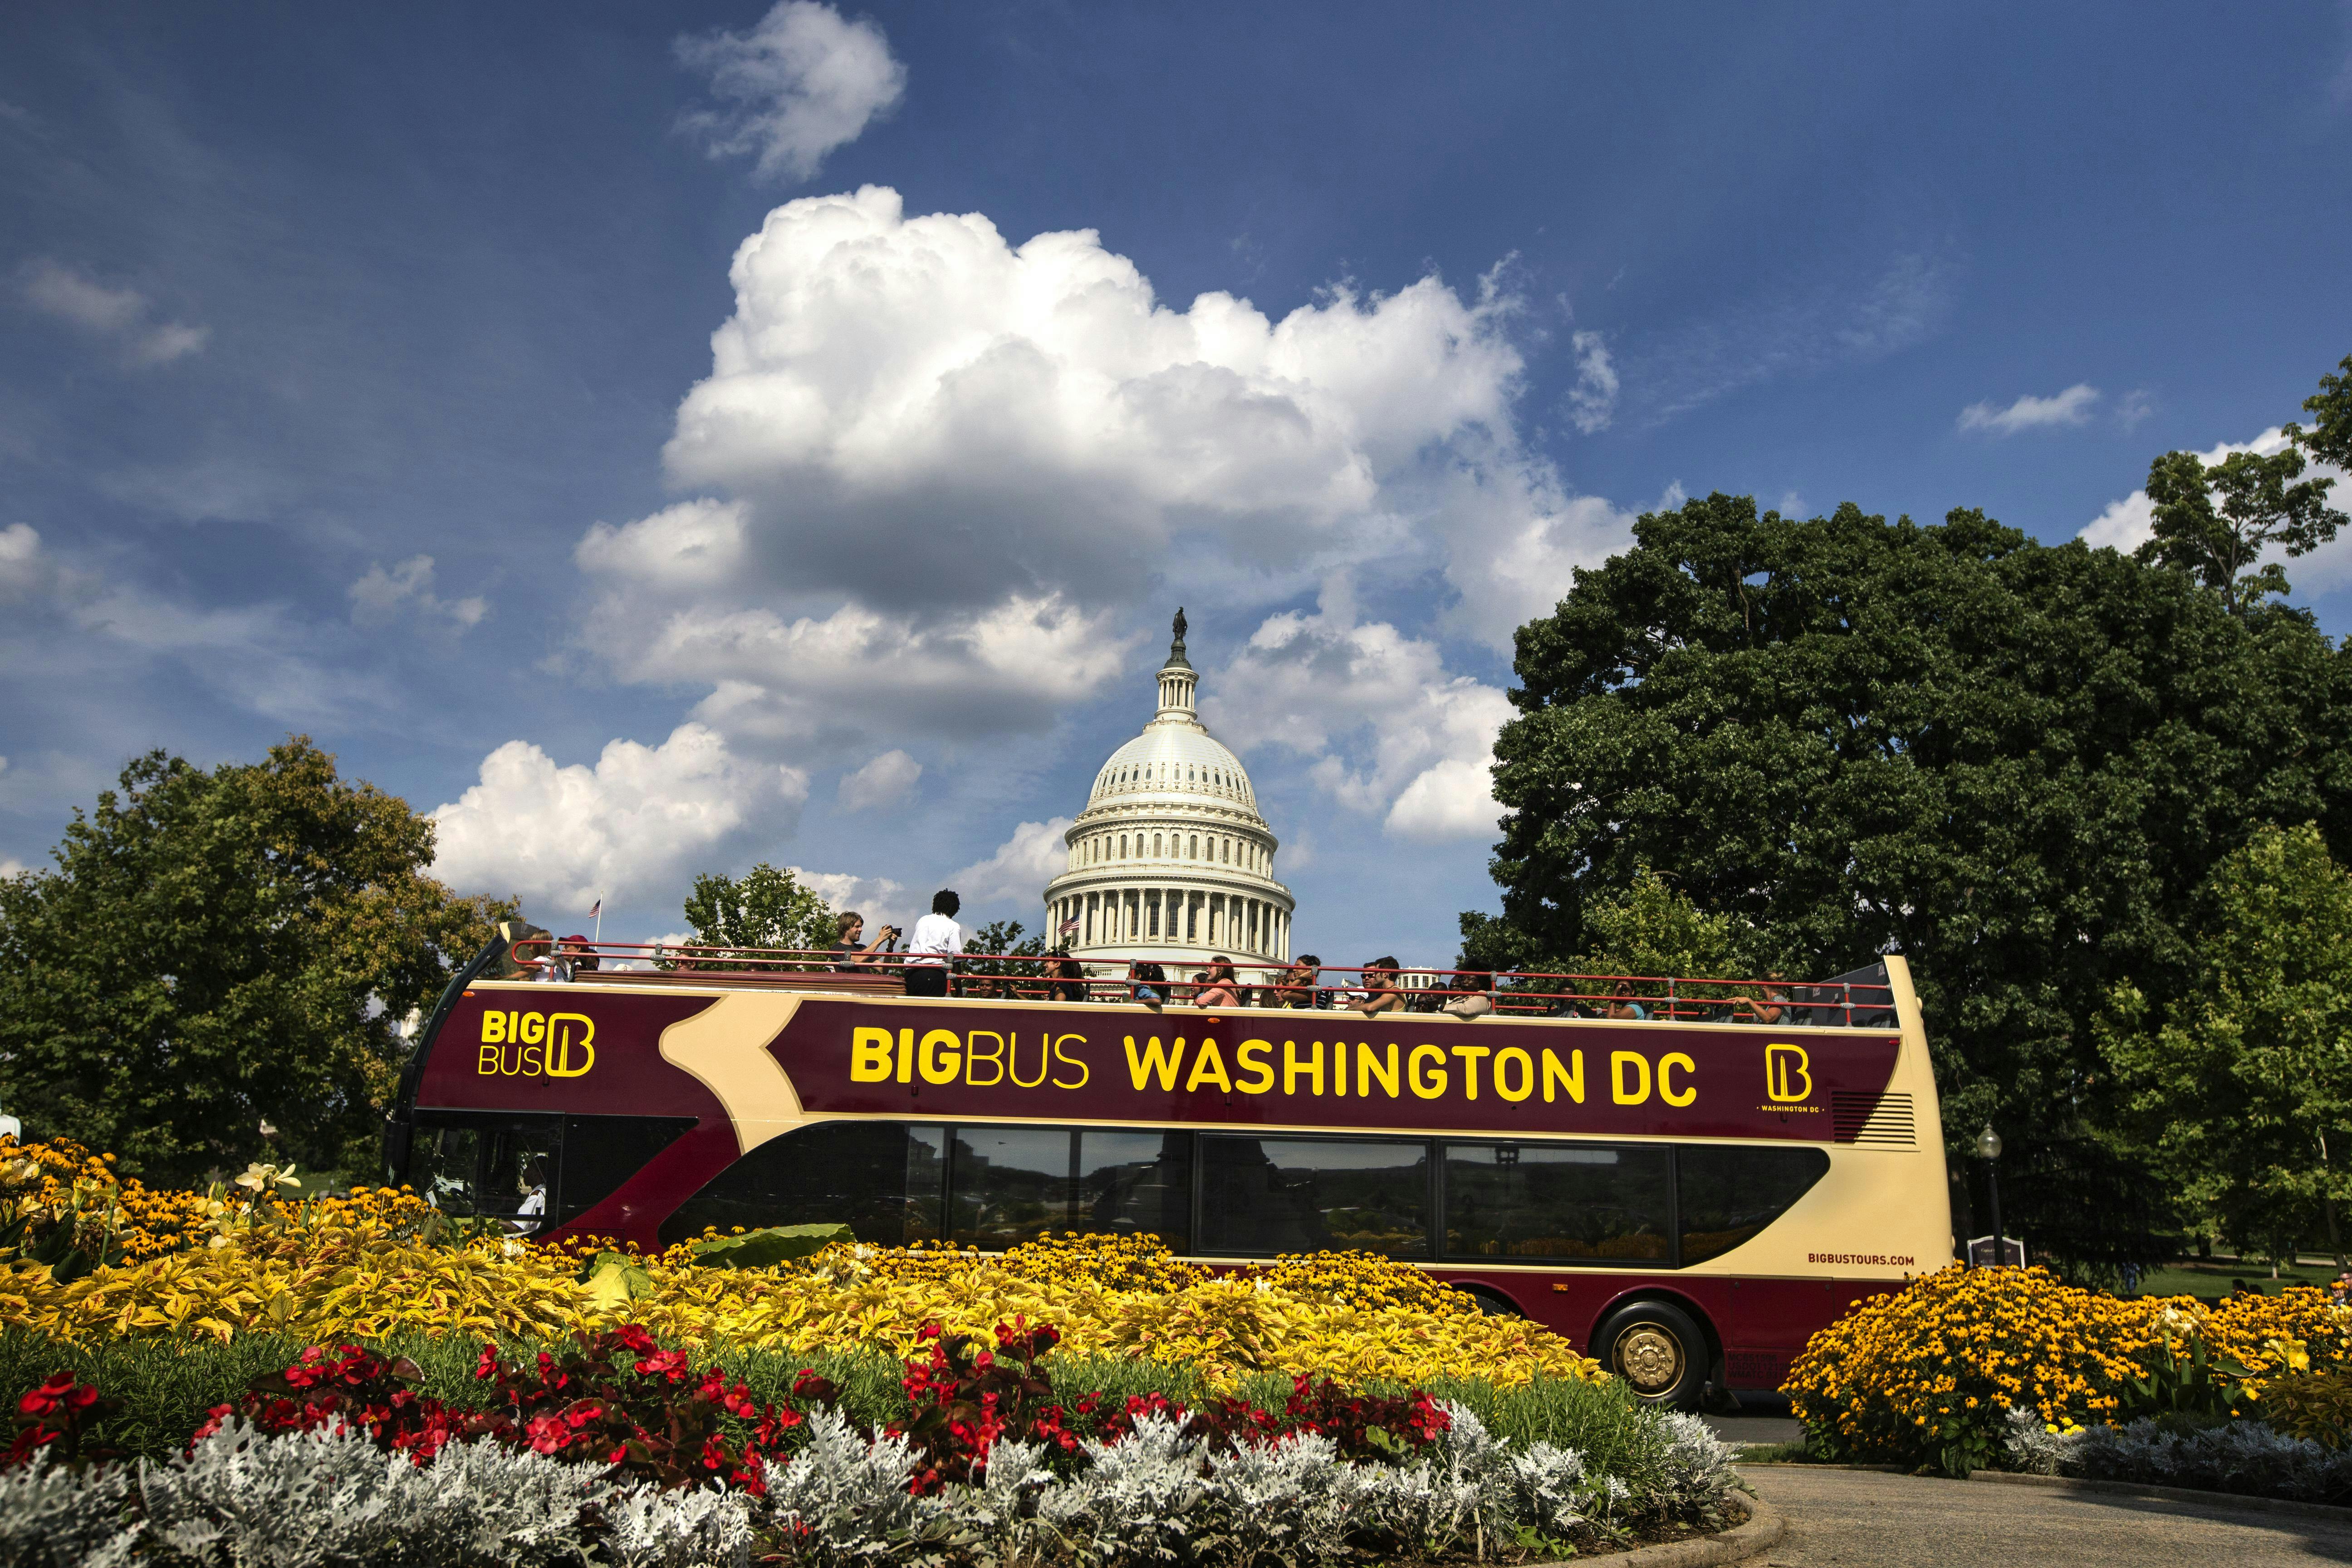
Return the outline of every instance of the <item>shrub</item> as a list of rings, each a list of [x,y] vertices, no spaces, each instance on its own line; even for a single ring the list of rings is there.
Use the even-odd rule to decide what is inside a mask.
[[[447,1219],[408,1191],[362,1186],[320,1198],[294,1200],[279,1196],[277,1188],[292,1181],[273,1167],[255,1165],[235,1183],[216,1184],[206,1193],[152,1187],[117,1173],[114,1154],[94,1154],[67,1139],[25,1143],[0,1133],[0,1253],[11,1251],[54,1268],[59,1279],[73,1279],[99,1266],[135,1263],[212,1244],[213,1237],[258,1226],[299,1229],[316,1223],[363,1220],[405,1237],[449,1228]]]
[[[1956,1265],[1914,1281],[1900,1293],[1874,1297],[1812,1338],[1785,1384],[1812,1452],[1825,1458],[1937,1465],[1952,1474],[1989,1465],[2001,1449],[2010,1408],[2031,1408],[2049,1426],[2095,1426],[2166,1409],[2219,1416],[2258,1403],[2264,1379],[2287,1371],[2298,1361],[2324,1369],[2352,1363],[2352,1314],[2315,1289],[2293,1289],[2278,1296],[2239,1296],[2212,1310],[2190,1299],[2123,1299],[2068,1287],[2041,1268],[1969,1269]]]
[[[2252,1405],[2267,1426],[2294,1438],[2315,1442],[2331,1450],[2341,1450],[2352,1445],[2352,1377],[2341,1372],[2303,1372],[2264,1379]]]
[[[2041,1420],[2035,1411],[2018,1409],[2006,1415],[2003,1456],[2008,1468],[2030,1473],[2138,1482],[2326,1502],[2352,1500],[2352,1456],[2278,1431],[2262,1422],[2242,1419],[2190,1427],[2145,1417],[2124,1426],[2061,1428]]]

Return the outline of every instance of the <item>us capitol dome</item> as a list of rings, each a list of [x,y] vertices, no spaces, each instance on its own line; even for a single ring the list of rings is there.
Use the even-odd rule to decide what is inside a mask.
[[[1158,672],[1158,710],[1140,733],[1114,752],[1097,775],[1087,805],[1066,833],[1067,868],[1044,889],[1048,940],[1086,963],[1155,960],[1180,984],[1216,953],[1244,964],[1287,962],[1295,900],[1273,874],[1277,840],[1258,811],[1249,776],[1233,753],[1209,733],[1197,716],[1197,677],[1185,656],[1185,618],[1179,608],[1169,660]],[[1244,984],[1261,980],[1244,968]]]

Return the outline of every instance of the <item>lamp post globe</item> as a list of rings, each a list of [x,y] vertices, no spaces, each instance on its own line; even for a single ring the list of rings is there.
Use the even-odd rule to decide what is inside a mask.
[[[1997,1161],[2002,1150],[2002,1142],[1998,1133],[1987,1122],[1975,1142],[1975,1152],[1986,1163],[1993,1247],[1992,1267],[2005,1266],[2005,1243],[2002,1232],[1998,1189]]]

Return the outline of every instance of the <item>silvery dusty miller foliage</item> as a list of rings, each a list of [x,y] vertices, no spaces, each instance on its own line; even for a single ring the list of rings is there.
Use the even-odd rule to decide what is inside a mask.
[[[1328,1437],[1307,1434],[1219,1455],[1191,1432],[1186,1418],[1148,1414],[1118,1443],[1086,1442],[1086,1467],[1066,1478],[1043,1470],[1035,1445],[1001,1441],[991,1451],[986,1481],[915,1499],[905,1492],[915,1461],[898,1438],[863,1439],[830,1412],[812,1415],[810,1447],[789,1464],[765,1470],[776,1521],[801,1527],[797,1555],[810,1565],[845,1564],[915,1550],[955,1549],[984,1563],[1010,1563],[1066,1554],[1111,1568],[1181,1563],[1304,1563],[1338,1560],[1370,1538],[1403,1550],[1445,1554],[1511,1541],[1524,1526],[1556,1539],[1606,1536],[1633,1513],[1718,1522],[1734,1488],[1729,1451],[1696,1419],[1664,1417],[1670,1495],[1635,1499],[1619,1478],[1590,1475],[1580,1454],[1540,1442],[1518,1450],[1496,1440],[1468,1408],[1446,1405],[1451,1426],[1433,1456],[1399,1466],[1347,1462]]]
[[[528,1565],[593,1561],[645,1568],[748,1563],[758,1530],[777,1534],[807,1568],[952,1558],[1001,1566],[1075,1558],[1101,1568],[1183,1563],[1303,1564],[1339,1561],[1367,1542],[1437,1554],[1475,1552],[1532,1531],[1554,1540],[1603,1540],[1634,1517],[1718,1523],[1733,1489],[1729,1450],[1694,1418],[1660,1416],[1666,1443],[1659,1491],[1637,1498],[1621,1478],[1591,1474],[1578,1452],[1538,1442],[1520,1449],[1496,1440],[1467,1407],[1446,1405],[1452,1426],[1433,1452],[1404,1465],[1349,1462],[1329,1437],[1307,1434],[1218,1454],[1180,1416],[1143,1415],[1119,1442],[1087,1442],[1083,1468],[1060,1478],[1044,1468],[1040,1445],[1000,1440],[981,1481],[917,1497],[908,1488],[919,1460],[901,1436],[864,1437],[834,1411],[812,1413],[808,1445],[790,1462],[764,1467],[765,1502],[738,1492],[614,1484],[589,1467],[488,1443],[453,1445],[423,1468],[358,1437],[323,1432],[267,1436],[234,1421],[177,1459],[74,1473],[42,1459],[0,1477],[0,1560],[24,1568],[138,1563],[312,1568],[346,1564]]]
[[[426,1467],[380,1450],[363,1437],[317,1432],[267,1436],[233,1422],[173,1460],[72,1475],[41,1458],[0,1479],[0,1559],[20,1567],[131,1562],[289,1568],[379,1563],[436,1568],[489,1563],[512,1568],[599,1560],[646,1568],[748,1563],[752,1539],[750,1503],[740,1494],[613,1485],[589,1468],[488,1444],[455,1445]],[[134,1498],[141,1518],[127,1523]]]
[[[2141,1419],[2122,1426],[2096,1426],[2051,1433],[2036,1411],[2014,1408],[2009,1413],[2003,1449],[2009,1468],[2024,1473],[2129,1481],[2315,1501],[2341,1501],[2352,1495],[2352,1453],[2332,1451],[2315,1442],[2284,1435],[2258,1421],[2240,1421],[2184,1434],[2166,1430],[2153,1420]]]

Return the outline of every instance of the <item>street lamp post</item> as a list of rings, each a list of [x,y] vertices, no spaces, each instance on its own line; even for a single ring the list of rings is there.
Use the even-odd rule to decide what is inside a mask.
[[[2002,1141],[1988,1122],[1976,1140],[1975,1153],[1986,1163],[1993,1243],[1993,1268],[2005,1265],[2005,1248],[2000,1216],[1996,1163],[2002,1149]]]

